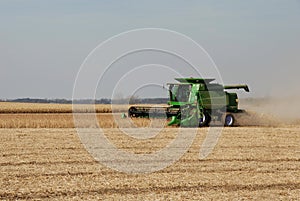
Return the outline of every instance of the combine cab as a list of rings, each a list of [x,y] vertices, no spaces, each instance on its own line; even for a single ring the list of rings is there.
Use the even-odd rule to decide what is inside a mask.
[[[225,86],[212,82],[216,79],[188,78],[175,78],[179,83],[169,83],[169,97],[168,106],[155,107],[145,106],[131,106],[128,111],[128,115],[131,117],[166,117],[172,120],[167,125],[179,125],[187,127],[201,127],[211,125],[218,125],[223,124],[226,126],[233,126],[235,122],[235,118],[234,114],[244,112],[238,108],[238,97],[236,93],[230,93],[226,90],[235,89],[243,89],[249,93],[249,89],[247,85],[235,85]]]

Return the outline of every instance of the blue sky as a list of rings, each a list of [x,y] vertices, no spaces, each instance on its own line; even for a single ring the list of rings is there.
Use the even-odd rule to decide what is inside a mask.
[[[0,49],[0,98],[38,97],[43,98],[71,98],[73,86],[78,69],[89,52],[101,42],[119,33],[133,29],[151,27],[170,29],[186,35],[190,37],[206,49],[217,65],[225,83],[249,83],[252,93],[248,96],[267,96],[276,95],[279,90],[289,95],[299,94],[300,53],[300,1],[292,0],[245,1],[241,0],[217,1],[147,1],[143,0],[137,1],[52,0],[0,0],[0,38],[1,42]]]

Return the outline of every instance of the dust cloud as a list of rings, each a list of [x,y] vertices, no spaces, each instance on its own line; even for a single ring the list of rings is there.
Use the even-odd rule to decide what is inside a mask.
[[[237,120],[239,125],[254,125],[271,126],[282,125],[296,125],[294,124],[300,125],[300,97],[294,96],[290,96],[285,98],[255,98],[241,99],[240,104],[240,108],[246,110],[246,113],[242,114],[238,114]]]

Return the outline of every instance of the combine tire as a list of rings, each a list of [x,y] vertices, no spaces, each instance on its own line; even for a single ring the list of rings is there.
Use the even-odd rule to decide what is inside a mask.
[[[204,127],[209,125],[211,118],[212,117],[208,116],[210,115],[205,112],[203,115],[203,119],[202,117],[199,121],[199,127]]]
[[[134,107],[130,107],[128,111],[128,116],[131,117],[137,117],[138,115],[136,113],[137,109]]]
[[[234,125],[235,120],[233,115],[231,114],[226,114],[224,121],[224,126],[225,126],[229,127]]]

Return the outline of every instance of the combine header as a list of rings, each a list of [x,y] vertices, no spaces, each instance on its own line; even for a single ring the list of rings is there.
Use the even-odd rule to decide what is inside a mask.
[[[224,86],[217,83],[213,83],[214,79],[190,78],[175,78],[179,83],[168,83],[169,89],[169,97],[168,106],[150,107],[152,106],[131,106],[128,111],[128,117],[166,117],[172,120],[167,125],[180,125],[184,127],[201,127],[216,124],[220,125],[220,123],[226,126],[233,126],[235,122],[235,118],[234,114],[244,112],[238,108],[238,97],[236,93],[230,93],[226,90],[235,89],[243,89],[249,93],[249,89],[247,85],[226,85]]]

